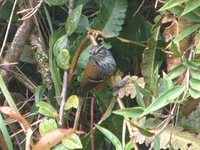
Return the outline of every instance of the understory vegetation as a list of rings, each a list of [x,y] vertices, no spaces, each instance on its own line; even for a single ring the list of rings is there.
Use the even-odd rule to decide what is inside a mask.
[[[88,150],[143,150],[177,149],[184,150],[200,150],[200,107],[199,103],[200,93],[200,1],[195,0],[64,0],[0,0],[0,113],[0,150],[46,150],[50,149],[55,150],[81,149]],[[102,45],[111,52],[116,64],[115,72],[107,77],[105,81],[92,78],[87,79],[95,85],[88,86],[87,96],[81,97],[79,93],[80,87],[85,81],[88,62],[91,61],[91,48],[97,45]],[[94,67],[89,71],[89,76],[93,74],[100,77]]]

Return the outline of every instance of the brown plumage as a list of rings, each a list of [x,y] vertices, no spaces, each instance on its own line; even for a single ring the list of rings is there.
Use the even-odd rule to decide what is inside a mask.
[[[89,59],[89,61],[86,67],[84,72],[84,76],[83,80],[79,89],[79,94],[81,97],[85,97],[87,95],[88,91],[92,90],[94,88],[104,81],[114,73],[116,67],[116,63],[110,51],[101,45],[97,45],[97,46],[92,47],[90,51],[91,55]]]

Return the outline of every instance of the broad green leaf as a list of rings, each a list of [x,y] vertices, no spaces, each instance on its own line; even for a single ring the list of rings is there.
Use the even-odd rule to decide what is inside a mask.
[[[200,1],[198,0],[189,0],[186,4],[186,6],[182,14],[182,16],[192,11],[200,6]]]
[[[189,94],[190,94],[192,98],[196,99],[200,98],[200,92],[192,88],[189,88]]]
[[[117,137],[111,132],[105,128],[104,128],[100,126],[96,125],[96,128],[104,134],[115,147],[116,150],[122,150],[122,146],[121,143]]]
[[[40,85],[39,87],[38,85],[35,91],[35,102],[36,104],[40,102],[44,93],[46,88],[44,87],[46,86]]]
[[[198,25],[194,25],[181,32],[173,41],[174,43],[178,43],[179,42],[191,34],[195,31],[199,29],[200,28],[200,24],[196,24]]]
[[[53,150],[68,150],[63,144],[60,144],[56,145],[56,146],[51,149]]]
[[[56,63],[57,61],[58,66],[64,70],[65,70],[69,69],[70,65],[70,57],[69,50],[67,49],[62,49],[56,58]]]
[[[180,77],[180,75],[182,75],[186,70],[186,66],[182,64],[181,64],[177,66],[171,71],[170,72],[167,76],[170,80],[172,80],[178,77]]]
[[[190,80],[190,86],[194,89],[198,91],[200,91],[200,80],[196,79],[194,79],[194,78]]]
[[[0,130],[3,136],[9,150],[13,150],[13,142],[12,144],[11,138],[9,134],[8,127],[7,129],[6,124],[0,112]]]
[[[78,106],[79,99],[78,99],[77,95],[71,95],[68,99],[65,105],[65,110],[68,110],[72,108],[77,108]]]
[[[101,8],[100,12],[96,18],[93,21],[91,25],[91,28],[100,30],[107,33],[111,36],[114,37],[114,36],[118,36],[120,31],[122,30],[122,25],[124,24],[125,14],[126,16],[127,4],[127,0],[105,0],[104,2],[103,0],[103,5]]]
[[[144,111],[145,110],[141,107],[134,107],[130,108],[120,109],[113,112],[115,114],[120,115],[126,117],[137,119],[137,118],[141,118]]]
[[[82,149],[83,147],[83,146],[81,142],[79,137],[74,133],[75,134],[72,134],[68,136],[62,140],[62,144],[68,149]]]
[[[132,141],[129,141],[125,146],[124,150],[133,150],[134,149],[134,145]]]
[[[70,150],[68,149],[62,144],[59,144],[57,145],[56,146],[51,149],[53,150]]]
[[[61,5],[66,4],[68,0],[45,0],[45,2],[51,5]]]
[[[78,26],[76,30],[77,33],[84,33],[89,26],[89,22],[88,18],[84,15],[81,15],[81,16]]]
[[[58,127],[56,122],[55,119],[47,119],[49,120],[44,120],[40,123],[39,127],[39,131],[42,136],[52,131],[57,129]]]
[[[66,33],[69,37],[76,29],[79,23],[81,16],[83,5],[79,5],[81,6],[76,7],[68,17],[65,25]]]
[[[162,94],[151,103],[150,106],[145,109],[143,115],[146,115],[159,109],[171,103],[176,102],[175,99],[179,97],[181,95],[185,88],[181,86],[175,86],[173,87],[167,91]]]
[[[200,80],[200,71],[198,70],[190,69],[191,77],[196,79]]]
[[[66,49],[68,47],[69,41],[68,36],[66,35],[61,36],[59,39],[56,40],[53,46],[53,52],[55,57],[57,57],[62,49]]]
[[[170,0],[158,11],[163,11],[174,7],[183,3],[187,1],[188,0]]]
[[[58,117],[58,114],[55,108],[51,105],[45,102],[40,102],[35,106],[39,107],[39,110],[38,110],[40,114],[45,115],[43,116],[51,117],[55,118]]]

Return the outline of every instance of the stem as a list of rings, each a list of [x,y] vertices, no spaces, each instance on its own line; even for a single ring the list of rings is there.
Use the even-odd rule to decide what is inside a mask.
[[[64,119],[64,109],[67,98],[67,85],[68,73],[69,72],[65,71],[63,77],[63,82],[61,96],[61,101],[59,113],[59,124],[62,128],[63,127],[65,126]]]
[[[88,42],[89,41],[89,37],[87,36],[86,36],[81,43],[76,51],[76,52],[73,58],[70,68],[69,74],[69,78],[68,83],[70,87],[72,81],[73,75],[74,72],[79,58],[84,49],[84,48]]]
[[[80,116],[81,112],[85,99],[86,98],[80,97],[79,99],[79,103],[76,113],[74,124],[73,128],[76,129],[77,129]]]
[[[95,150],[94,143],[94,128],[93,130],[94,122],[94,98],[92,98],[91,103],[90,117],[91,115],[90,119],[91,117],[90,122],[90,126],[91,132],[90,136],[91,140],[91,150]]]

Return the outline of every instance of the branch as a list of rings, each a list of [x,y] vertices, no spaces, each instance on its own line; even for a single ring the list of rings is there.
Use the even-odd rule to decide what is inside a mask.
[[[11,77],[12,73],[11,70],[13,70],[15,66],[16,65],[8,65],[11,63],[18,63],[19,61],[19,59],[23,51],[25,43],[30,35],[33,26],[33,22],[32,18],[25,20],[18,29],[11,44],[11,46],[4,58],[2,62],[3,66],[4,65],[0,70],[0,74],[1,73],[3,77],[5,82],[7,83]]]

